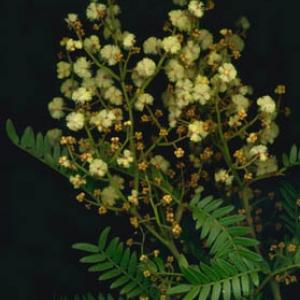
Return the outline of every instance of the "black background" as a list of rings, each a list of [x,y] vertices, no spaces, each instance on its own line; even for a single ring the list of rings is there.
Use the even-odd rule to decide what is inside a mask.
[[[96,289],[95,277],[87,274],[85,268],[77,263],[78,256],[69,248],[71,244],[78,241],[93,241],[104,224],[109,223],[109,219],[97,216],[95,212],[88,211],[74,201],[74,193],[67,182],[12,145],[7,139],[4,130],[4,123],[7,118],[13,119],[19,131],[29,125],[38,130],[44,131],[57,125],[48,115],[47,108],[48,101],[58,94],[58,83],[56,79],[55,66],[59,40],[65,33],[64,17],[70,12],[83,13],[88,1],[82,0],[1,0],[0,7],[1,56],[0,83],[0,162],[1,182],[0,241],[0,299],[30,300],[39,299],[53,299],[53,295],[70,295]],[[291,143],[299,141],[300,133],[299,116],[300,112],[299,79],[300,71],[299,0],[253,0],[249,1],[233,0],[217,1],[217,9],[206,18],[210,28],[215,31],[219,28],[232,26],[241,15],[245,15],[251,20],[252,25],[247,42],[247,48],[239,64],[243,79],[254,86],[258,94],[263,95],[271,92],[278,83],[285,83],[289,89],[284,101],[294,110],[289,123],[283,125],[281,138],[278,147],[286,150]],[[127,25],[128,30],[136,32],[140,41],[145,37],[159,32],[172,0],[119,0],[123,8],[123,19]],[[128,224],[122,220],[114,219],[114,232],[122,234],[126,239],[128,234],[121,229]],[[284,299],[297,299],[295,286],[284,291]]]

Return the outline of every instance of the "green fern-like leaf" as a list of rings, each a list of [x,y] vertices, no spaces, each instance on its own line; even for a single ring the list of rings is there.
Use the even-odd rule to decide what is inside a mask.
[[[63,148],[58,144],[52,146],[47,136],[43,136],[41,133],[35,134],[31,127],[27,127],[21,137],[19,137],[11,120],[8,120],[6,124],[6,129],[8,136],[14,144],[31,155],[38,159],[45,164],[54,169],[63,175],[67,176],[64,169],[59,167],[58,162],[59,157],[63,155],[67,156],[68,154],[67,149]]]
[[[146,295],[150,297],[155,291],[151,288],[151,284],[143,275],[139,267],[138,259],[135,253],[131,253],[129,249],[124,247],[123,243],[119,242],[119,238],[114,238],[108,242],[108,237],[110,228],[106,228],[102,232],[99,237],[98,245],[83,243],[78,243],[73,245],[73,248],[79,250],[90,253],[89,255],[84,257],[80,260],[83,263],[91,264],[89,271],[100,273],[99,280],[104,281],[111,280],[110,288],[119,290],[121,295],[125,296],[129,299],[134,299],[141,295]]]
[[[180,294],[184,294],[181,299],[188,300],[198,299],[203,300],[209,299],[216,300],[223,298],[224,300],[237,299],[241,299],[242,295],[246,297],[250,295],[252,287],[259,285],[259,278],[258,276],[259,268],[250,268],[244,265],[237,266],[229,263],[222,259],[218,259],[210,265],[202,264],[200,266],[191,266],[182,270],[187,283],[182,283],[169,289],[168,292],[169,295]]]
[[[250,231],[248,227],[239,225],[240,222],[244,220],[244,216],[235,214],[231,214],[234,209],[235,208],[231,205],[224,206],[223,201],[219,199],[214,199],[211,195],[201,200],[199,196],[195,196],[190,205],[191,206],[193,217],[196,223],[196,229],[201,230],[200,239],[206,239],[207,244],[210,249],[210,253],[216,258],[229,259],[232,263],[242,265],[251,265],[261,261],[261,256],[251,250],[251,247],[256,246],[259,242],[255,239],[247,237]]]
[[[6,131],[8,135],[8,136],[14,144],[18,144],[19,142],[19,138],[16,132],[16,130],[12,121],[11,120],[7,120],[6,125]]]
[[[284,225],[291,234],[293,238],[294,237],[300,239],[300,210],[298,204],[297,206],[297,201],[300,197],[300,193],[290,184],[286,182],[284,183],[283,183],[280,189],[281,194],[283,198],[282,200],[283,208],[283,214],[280,216],[282,220]]]
[[[282,162],[284,167],[286,168],[290,168],[295,166],[299,166],[300,164],[300,149],[295,145],[293,145],[290,150],[289,153],[283,153],[282,158]]]

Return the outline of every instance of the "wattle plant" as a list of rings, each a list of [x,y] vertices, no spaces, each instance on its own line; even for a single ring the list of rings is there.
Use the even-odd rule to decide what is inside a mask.
[[[214,3],[209,0],[205,3],[197,0],[173,0],[175,7],[170,11],[162,32],[139,43],[133,33],[123,30],[119,17],[121,11],[116,1],[108,0],[105,4],[93,0],[86,9],[87,24],[84,28],[82,19],[76,14],[69,14],[65,19],[71,35],[60,40],[62,50],[57,67],[57,76],[62,82],[60,92],[48,105],[51,117],[58,120],[61,129],[51,129],[45,135],[34,132],[29,126],[20,138],[11,121],[7,121],[7,132],[13,143],[68,178],[74,189],[78,190],[77,201],[95,209],[100,215],[111,214],[114,221],[121,215],[128,216],[128,230],[136,232],[125,244],[109,234],[110,228],[102,229],[96,244],[79,243],[72,246],[83,253],[82,263],[88,264],[90,272],[95,272],[100,281],[104,281],[111,290],[111,295],[78,295],[74,299],[154,299],[200,299],[282,299],[280,284],[297,282],[296,274],[300,266],[299,225],[300,193],[288,183],[282,183],[279,191],[274,190],[275,196],[258,195],[259,181],[286,175],[287,170],[300,164],[300,152],[296,145],[292,146],[290,153],[277,157],[272,146],[280,131],[275,119],[285,110],[281,107],[281,99],[286,90],[283,85],[277,86],[273,95],[253,96],[253,88],[242,82],[234,63],[240,57],[244,47],[244,38],[250,25],[246,18],[241,18],[235,30],[223,28],[216,36],[202,26],[202,18],[213,9]],[[281,201],[271,201],[280,191]],[[271,210],[275,213],[265,215],[264,210]]]

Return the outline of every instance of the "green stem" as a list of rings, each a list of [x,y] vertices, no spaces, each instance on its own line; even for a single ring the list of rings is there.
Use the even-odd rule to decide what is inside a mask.
[[[300,264],[293,264],[288,266],[287,266],[276,270],[268,274],[268,275],[263,281],[260,286],[259,286],[255,292],[255,294],[257,294],[271,281],[269,280],[273,280],[273,277],[278,274],[281,273],[288,271],[292,269],[300,268]]]
[[[276,300],[282,300],[281,294],[280,287],[279,283],[274,280],[273,279],[270,283],[272,292],[273,294],[273,299]]]
[[[180,260],[181,261],[182,254],[180,254],[176,246],[173,241],[171,241],[161,236],[150,224],[144,223],[143,226],[155,237],[164,245],[166,246],[175,258],[179,264]],[[138,212],[134,209],[133,208],[132,213],[141,220],[142,218]]]
[[[226,163],[237,181],[240,187],[244,185],[238,173],[234,167],[229,148],[227,141],[224,135],[222,126],[221,113],[219,107],[219,98],[216,98],[215,103],[215,107],[217,119],[217,123],[218,133],[221,144],[219,147],[224,157]]]

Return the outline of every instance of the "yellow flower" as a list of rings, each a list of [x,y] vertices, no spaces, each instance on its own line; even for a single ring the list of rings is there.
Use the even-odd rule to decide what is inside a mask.
[[[289,244],[287,247],[288,252],[296,252],[297,248],[298,247],[294,244]]]

